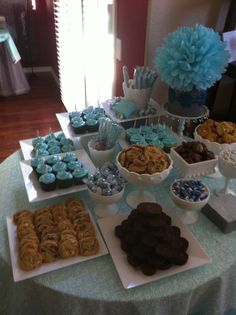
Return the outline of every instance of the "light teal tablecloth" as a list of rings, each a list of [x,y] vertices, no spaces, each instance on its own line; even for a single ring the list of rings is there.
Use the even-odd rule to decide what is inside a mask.
[[[236,313],[236,232],[225,235],[201,213],[198,223],[188,226],[212,260],[210,264],[145,285],[127,290],[123,288],[110,256],[108,255],[95,259],[20,282],[14,283],[12,275],[6,225],[6,216],[18,210],[25,208],[31,209],[65,200],[68,196],[53,199],[29,205],[19,164],[20,155],[17,151],[0,165],[0,302],[0,315],[28,314],[33,315],[73,314],[126,315],[167,315],[232,315]],[[167,203],[172,207],[173,211],[177,211],[169,197],[169,185],[177,175],[174,170],[162,184],[152,188],[156,195],[157,201]],[[223,181],[211,178],[202,178],[211,189],[223,186]],[[87,202],[91,209],[93,205],[86,191],[74,195],[80,197]],[[120,204],[121,213],[129,210],[126,204],[123,200]],[[130,185],[127,190],[134,189]]]

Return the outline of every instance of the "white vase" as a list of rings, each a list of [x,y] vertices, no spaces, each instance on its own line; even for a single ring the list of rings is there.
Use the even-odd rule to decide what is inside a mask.
[[[135,89],[133,86],[134,83],[133,80],[129,80],[129,86],[128,88],[124,82],[123,82],[122,86],[123,88],[124,96],[126,99],[135,101],[137,108],[138,112],[140,110],[144,110],[147,108],[150,97],[152,92],[152,88],[139,89]]]
[[[109,149],[105,150],[98,150],[94,148],[94,139],[91,139],[88,143],[88,147],[91,159],[95,165],[95,166],[100,167],[106,162],[111,161],[113,158],[114,153],[115,149],[115,146]]]

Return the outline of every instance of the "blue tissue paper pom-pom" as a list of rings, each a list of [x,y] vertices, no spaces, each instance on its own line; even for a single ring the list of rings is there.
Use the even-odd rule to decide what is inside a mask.
[[[164,45],[157,50],[154,63],[156,68],[159,73],[161,79],[174,89],[184,91],[190,91],[193,89],[204,90],[210,87],[221,78],[222,73],[225,72],[227,64],[228,64],[229,56],[225,43],[221,41],[219,34],[212,29],[201,25],[196,25],[193,27],[180,27],[174,32],[167,35]]]

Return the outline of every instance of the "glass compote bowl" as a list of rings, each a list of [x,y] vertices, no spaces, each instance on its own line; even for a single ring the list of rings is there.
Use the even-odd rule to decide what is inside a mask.
[[[117,192],[117,193],[110,196],[101,195],[101,194],[94,192],[89,189],[88,188],[88,192],[90,196],[94,201],[95,202],[94,211],[97,216],[102,218],[116,214],[118,212],[118,208],[117,203],[123,196],[124,192],[124,188],[119,192]]]
[[[119,155],[122,153],[119,153],[116,158],[116,164],[118,168],[121,175],[125,178],[128,183],[133,184],[137,186],[137,189],[131,192],[127,195],[126,201],[129,206],[135,209],[137,205],[142,202],[156,202],[155,197],[148,191],[144,189],[148,187],[148,186],[152,186],[161,183],[169,174],[173,166],[173,162],[171,158],[170,159],[170,163],[168,168],[161,172],[157,172],[152,174],[140,174],[133,172],[131,172],[126,168],[121,165],[119,161]]]
[[[192,224],[197,222],[199,217],[199,213],[201,209],[202,208],[206,205],[208,201],[210,196],[210,192],[208,187],[197,179],[178,179],[180,180],[176,180],[172,183],[170,191],[171,197],[174,202],[182,211],[183,212],[178,215],[185,224]],[[178,195],[175,188],[174,189],[174,185],[185,182],[185,183],[190,182],[191,180],[191,184],[197,183],[195,184],[197,185],[201,185],[203,191],[204,197],[202,200],[196,199],[196,201],[192,200],[187,200],[183,198]]]
[[[234,178],[236,178],[236,149],[235,151],[229,150],[223,150],[219,153],[218,160],[218,167],[220,172],[225,178],[225,184],[223,188],[215,191],[217,195],[226,194],[231,194],[235,196],[235,192],[229,187],[230,181]]]
[[[218,143],[213,141],[209,141],[209,140],[202,137],[200,135],[198,132],[198,128],[201,126],[197,126],[194,132],[194,139],[201,142],[205,144],[208,149],[209,150],[213,152],[218,159],[218,157],[221,151],[226,150],[232,150],[236,151],[236,143],[230,143],[232,144],[224,143]],[[219,170],[218,163],[215,168],[215,173],[207,176],[212,177],[218,178],[222,176],[221,172]]]

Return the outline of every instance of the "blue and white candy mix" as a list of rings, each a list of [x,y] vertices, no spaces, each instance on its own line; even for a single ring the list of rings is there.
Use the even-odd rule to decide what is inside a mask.
[[[107,162],[98,170],[93,174],[89,175],[87,182],[87,185],[89,189],[95,193],[106,196],[110,196],[120,192],[124,187],[125,181],[123,177],[119,174],[119,170],[115,164],[111,162]]]
[[[177,180],[173,183],[172,188],[172,190],[173,194],[182,199],[187,201],[191,201],[196,202],[201,201],[207,198],[209,193],[207,187],[199,180],[193,180],[189,179],[191,180]]]

